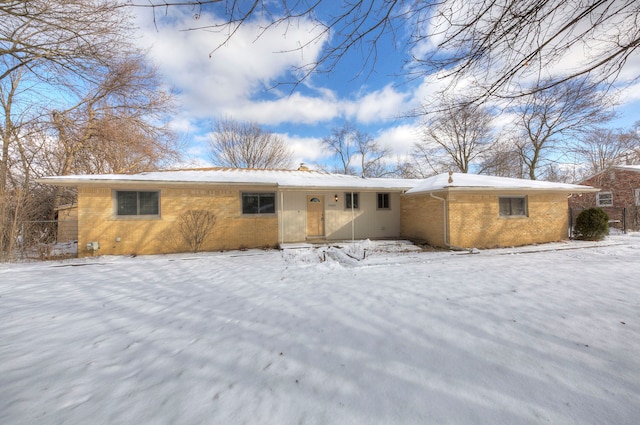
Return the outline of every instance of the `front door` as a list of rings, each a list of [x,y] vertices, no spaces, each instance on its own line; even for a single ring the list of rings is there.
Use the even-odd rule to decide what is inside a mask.
[[[324,237],[324,196],[311,195],[307,197],[307,237]]]

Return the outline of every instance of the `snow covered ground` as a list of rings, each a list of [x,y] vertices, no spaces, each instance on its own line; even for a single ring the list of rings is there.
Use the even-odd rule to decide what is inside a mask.
[[[640,234],[612,236],[600,243],[573,242],[471,253],[419,252],[405,244],[364,242],[320,249],[304,246],[278,251],[253,251],[138,257],[100,257],[84,260],[0,265],[0,424],[7,424],[468,424],[638,424],[640,412]]]

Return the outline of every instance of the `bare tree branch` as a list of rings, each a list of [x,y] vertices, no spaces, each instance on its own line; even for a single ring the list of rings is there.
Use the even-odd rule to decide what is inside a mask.
[[[272,133],[264,131],[257,124],[240,122],[227,117],[216,122],[215,129],[210,142],[210,157],[214,164],[221,166],[239,168],[255,168],[259,169],[290,168],[293,160],[291,151],[282,138]]]

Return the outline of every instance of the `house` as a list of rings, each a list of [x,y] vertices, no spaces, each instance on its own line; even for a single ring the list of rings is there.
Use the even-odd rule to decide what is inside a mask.
[[[423,240],[433,246],[456,248],[489,248],[544,243],[568,239],[568,197],[573,193],[594,193],[597,189],[578,185],[467,174],[449,173],[428,178],[405,193],[401,202],[401,235],[406,238]]]
[[[179,231],[184,216],[190,211],[205,211],[215,217],[215,225],[200,247],[205,251],[278,246],[287,242],[365,239],[404,238],[424,240],[437,247],[487,247],[519,245],[554,241],[567,238],[567,195],[574,192],[588,192],[596,189],[582,186],[461,174],[444,174],[424,180],[365,178],[306,170],[265,170],[213,168],[209,169],[148,172],[130,175],[92,175],[48,177],[38,180],[43,183],[77,187],[77,202],[79,256],[93,255],[98,249],[102,255],[149,254],[187,251],[189,247]]]
[[[264,170],[212,168],[206,169],[151,172],[129,175],[91,175],[50,177],[41,179],[42,183],[76,187],[78,192],[78,226],[79,256],[92,255],[97,249],[104,255],[168,253],[189,250],[176,230],[182,215],[189,211],[209,211],[215,216],[216,224],[200,248],[205,251],[276,246],[280,243],[314,240],[334,240],[400,237],[400,196],[418,181],[398,179],[371,179],[307,170]]]
[[[596,193],[586,193],[574,194],[568,202],[575,218],[584,209],[592,207],[601,207],[608,215],[612,226],[625,230],[629,229],[638,230],[640,226],[639,208],[640,204],[640,165],[623,165],[611,167],[584,180],[579,183],[601,189]]]

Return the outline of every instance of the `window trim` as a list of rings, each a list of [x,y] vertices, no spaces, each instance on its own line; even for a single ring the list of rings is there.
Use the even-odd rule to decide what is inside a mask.
[[[345,210],[359,210],[360,203],[360,199],[359,192],[346,192],[344,193],[345,205]],[[355,201],[355,202],[352,209],[351,202],[351,198],[352,194]]]
[[[529,217],[528,204],[528,197],[525,195],[507,195],[503,196],[498,196],[498,214],[500,218],[525,218]],[[513,206],[511,201],[515,199],[524,200],[523,214],[513,214]],[[509,206],[510,212],[509,214],[503,214],[502,209],[500,204],[502,200],[506,200],[510,200]]]
[[[634,191],[634,205],[636,206],[640,206],[640,188],[635,188]]]
[[[391,208],[391,197],[389,192],[381,192],[376,194],[377,211],[378,210],[390,210]],[[381,195],[382,197],[382,207],[381,204]]]
[[[277,212],[277,194],[274,190],[273,192],[269,191],[244,191],[240,193],[240,208],[242,216],[266,216],[275,215]],[[245,211],[245,201],[244,203],[245,196],[255,196],[258,195],[258,210],[255,212]],[[261,212],[260,209],[262,208],[260,204],[261,198],[265,195],[273,197],[273,211],[265,212]]]
[[[601,191],[596,193],[596,206],[599,207],[613,207],[613,195],[612,191]],[[609,203],[603,203],[601,200],[601,195],[604,195],[608,195],[609,199]]]
[[[161,218],[161,190],[150,190],[128,189],[112,189],[113,209],[113,216],[117,219],[140,219]],[[136,214],[120,214],[119,193],[123,193],[126,192],[136,193]],[[140,193],[153,193],[157,194],[157,206],[156,204],[157,213],[153,214],[140,214]]]

